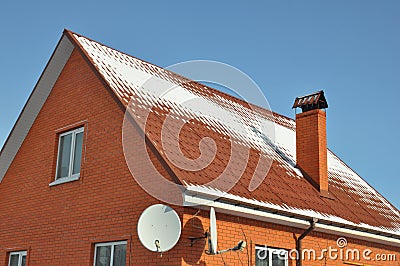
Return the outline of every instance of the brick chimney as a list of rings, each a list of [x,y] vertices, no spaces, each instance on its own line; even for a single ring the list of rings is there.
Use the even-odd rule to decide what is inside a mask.
[[[296,114],[296,155],[297,165],[311,184],[319,190],[322,196],[328,196],[328,178],[327,155],[326,120],[326,114],[324,110],[328,105],[323,91],[319,91],[319,92],[296,98],[293,107],[294,108],[298,107],[302,109],[302,113]]]

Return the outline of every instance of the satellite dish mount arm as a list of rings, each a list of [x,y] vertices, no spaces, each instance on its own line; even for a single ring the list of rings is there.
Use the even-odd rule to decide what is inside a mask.
[[[208,238],[209,237],[209,233],[206,231],[203,236],[197,237],[188,237],[188,238],[191,242],[190,246],[192,247],[196,241],[197,242],[199,240]]]

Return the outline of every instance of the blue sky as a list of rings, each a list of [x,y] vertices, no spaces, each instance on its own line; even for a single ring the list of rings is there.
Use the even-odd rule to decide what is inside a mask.
[[[0,147],[3,144],[65,28],[92,38],[117,49],[161,66],[166,66],[187,60],[202,59],[224,62],[240,69],[250,76],[262,89],[268,100],[272,110],[293,118],[295,113],[291,108],[294,98],[324,88],[329,103],[327,129],[329,148],[334,152],[396,206],[400,207],[399,141],[400,121],[399,114],[400,80],[400,1],[341,1],[282,1],[240,1],[143,1],[139,4],[132,1],[27,1],[3,1],[0,11],[0,70],[1,76],[0,95]]]

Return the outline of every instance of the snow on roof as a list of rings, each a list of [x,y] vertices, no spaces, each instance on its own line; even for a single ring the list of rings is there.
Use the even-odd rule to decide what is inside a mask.
[[[189,157],[196,158],[198,151],[198,141],[205,136],[212,136],[219,150],[214,162],[201,173],[183,170],[176,167],[171,167],[178,178],[190,190],[198,190],[213,194],[219,194],[232,199],[251,202],[269,208],[312,217],[318,217],[370,229],[378,229],[400,235],[400,212],[334,154],[328,150],[328,161],[329,191],[333,199],[321,198],[319,193],[302,175],[296,167],[295,146],[295,122],[291,119],[254,106],[250,108],[248,104],[236,98],[190,80],[164,69],[118,51],[82,36],[66,31],[65,33],[75,45],[81,49],[123,105],[128,106],[129,102],[137,114],[135,119],[140,122],[142,110],[151,109],[152,122],[146,130],[146,134],[159,149],[164,160],[169,161],[162,150],[163,144],[172,145],[161,141],[161,129],[166,116],[170,116],[176,122],[190,122],[187,128],[183,128],[183,133],[179,141]],[[223,171],[230,155],[227,146],[230,140],[237,143],[239,150],[250,149],[247,164],[239,181],[228,192],[217,185],[208,188],[205,184]],[[262,156],[268,157],[273,165],[262,183],[254,190],[250,192],[249,187],[258,159]],[[158,88],[174,88],[159,91],[145,84],[149,80],[158,83]]]
[[[118,51],[79,35],[71,34],[76,40],[119,99],[126,107],[131,100],[133,108],[139,113],[141,109],[152,108],[157,116],[162,117],[173,109],[176,120],[188,121],[191,117],[199,120],[189,126],[199,134],[214,134],[231,137],[243,147],[252,148],[256,154],[265,153],[273,160],[272,167],[263,183],[254,191],[248,192],[249,177],[241,179],[230,191],[224,192],[225,196],[253,201],[260,205],[289,212],[362,226],[369,229],[379,228],[388,232],[400,234],[400,212],[334,154],[328,150],[329,188],[334,200],[321,198],[318,192],[305,179],[296,167],[295,148],[295,122],[289,118],[257,108],[251,108],[242,101],[175,74],[169,71]],[[173,168],[174,172],[188,188],[194,190],[199,189],[214,193],[221,190],[217,187],[206,187],[202,185],[209,181],[206,177]],[[155,86],[146,86],[146,81],[150,79],[160,84],[157,88],[175,88],[171,90],[154,90]],[[260,125],[275,122],[274,132],[260,130]],[[159,147],[163,145],[158,134],[148,134]],[[211,168],[215,172],[221,172],[224,166],[217,163]],[[196,140],[188,139],[181,142],[198,147]],[[162,120],[153,120],[160,125],[153,128],[162,128]],[[218,154],[222,162],[227,154]],[[193,99],[196,104],[186,104]],[[272,146],[267,140],[273,140]],[[244,177],[249,169],[245,169]]]

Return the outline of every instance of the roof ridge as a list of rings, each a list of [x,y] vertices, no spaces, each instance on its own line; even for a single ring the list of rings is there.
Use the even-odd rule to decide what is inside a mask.
[[[129,54],[120,50],[114,48],[101,42],[95,40],[67,29],[64,29],[64,33],[68,33],[68,35],[72,37],[76,42],[78,46],[80,46],[79,42],[75,39],[73,35],[78,35],[76,36],[82,37],[88,40],[99,44],[103,46],[140,61],[144,63],[163,70],[172,75],[183,81],[184,80],[188,82],[194,82],[197,86],[201,86],[206,88],[212,92],[217,94],[221,94],[227,98],[228,100],[232,100],[241,104],[245,106],[248,105],[255,107],[256,109],[260,109],[267,112],[271,112],[274,117],[277,116],[286,119],[290,121],[295,121],[294,119],[286,116],[282,114],[276,112],[272,110],[269,110],[263,107],[232,95],[225,92],[193,80],[182,75],[165,68],[152,63],[145,60]],[[257,110],[257,113],[261,114],[263,113]],[[277,122],[275,118],[273,122]]]

